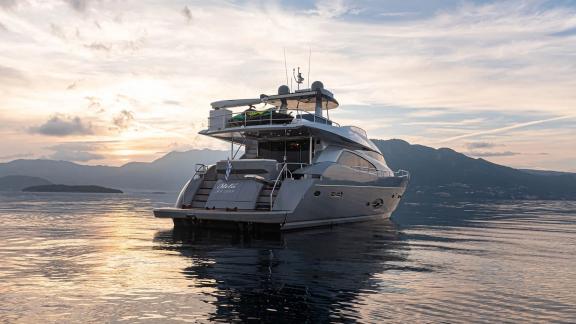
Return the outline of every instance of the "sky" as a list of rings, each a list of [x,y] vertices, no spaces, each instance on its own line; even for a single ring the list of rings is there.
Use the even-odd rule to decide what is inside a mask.
[[[342,105],[330,113],[330,118],[344,125],[364,127],[372,139],[400,138],[415,144],[451,148],[472,157],[514,167],[576,172],[576,0],[474,1],[439,0],[325,1],[172,1],[129,0],[0,0],[0,160],[48,158],[94,165],[121,165],[130,161],[151,161],[171,151],[208,148],[227,149],[228,145],[196,133],[205,127],[212,100],[257,97],[260,93],[273,94],[285,82],[284,49],[289,70],[299,66],[304,71],[305,83],[320,79]],[[308,81],[309,49],[312,54]]]

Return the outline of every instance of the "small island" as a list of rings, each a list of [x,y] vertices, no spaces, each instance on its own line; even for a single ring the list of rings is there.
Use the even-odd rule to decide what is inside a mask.
[[[53,184],[45,185],[31,186],[23,189],[22,191],[27,192],[57,192],[80,193],[124,193],[120,190],[92,185],[71,185]]]

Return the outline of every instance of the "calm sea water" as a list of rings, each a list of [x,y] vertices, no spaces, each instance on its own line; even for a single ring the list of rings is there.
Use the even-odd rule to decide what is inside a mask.
[[[534,201],[404,204],[390,221],[383,220],[267,237],[243,237],[229,233],[208,232],[174,233],[170,221],[153,219],[151,212],[152,207],[171,205],[174,195],[30,194],[0,194],[0,322],[206,322],[210,321],[339,322],[535,322],[576,322],[576,202]]]

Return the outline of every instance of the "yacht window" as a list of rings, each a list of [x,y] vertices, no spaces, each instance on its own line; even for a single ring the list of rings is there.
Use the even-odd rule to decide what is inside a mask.
[[[274,159],[281,163],[284,162],[284,155],[286,155],[286,162],[293,163],[309,163],[310,145],[310,140],[293,140],[291,141],[273,141],[259,142],[258,147],[258,157],[262,159]]]
[[[368,155],[378,161],[384,163],[382,164],[386,164],[386,162],[384,158],[381,154],[375,152],[369,151],[364,151],[364,153]]]
[[[344,165],[351,167],[356,168],[367,170],[376,170],[375,166],[371,163],[365,159],[355,154],[351,153],[347,151],[343,151],[338,159],[338,163]]]

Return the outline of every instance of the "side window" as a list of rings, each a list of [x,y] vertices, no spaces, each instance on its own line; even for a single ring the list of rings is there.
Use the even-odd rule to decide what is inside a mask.
[[[355,154],[345,151],[339,156],[338,163],[344,165],[351,167],[356,168],[367,170],[367,169],[372,170],[376,170],[375,166],[371,163],[363,158]]]
[[[355,155],[352,154],[348,152],[344,151],[345,152],[342,152],[338,160],[338,163],[344,165],[351,167],[355,167],[356,166],[356,162]]]
[[[358,156],[358,158],[360,161],[362,168],[369,170],[376,170],[375,166],[371,163],[365,159],[361,157]]]

